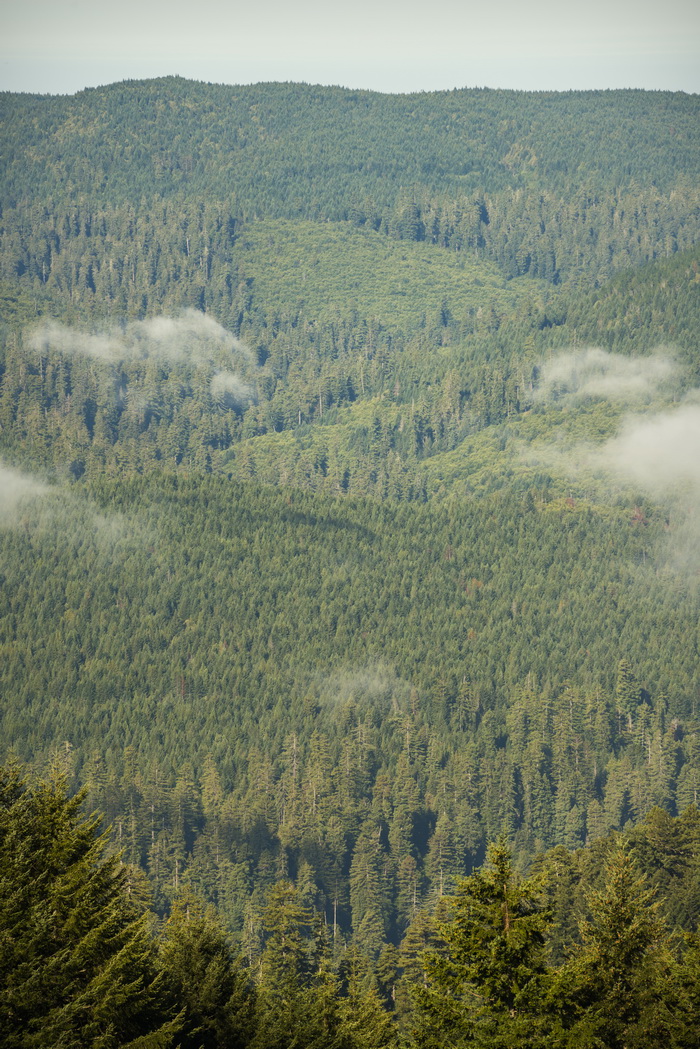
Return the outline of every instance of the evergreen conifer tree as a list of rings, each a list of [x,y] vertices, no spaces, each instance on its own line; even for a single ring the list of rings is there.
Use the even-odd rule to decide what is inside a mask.
[[[459,884],[456,894],[450,901],[451,915],[439,927],[445,950],[433,952],[426,958],[428,984],[415,992],[418,1007],[416,1042],[422,1049],[436,1049],[447,1044],[458,1049],[474,1045],[485,1049],[550,1046],[551,1026],[547,1015],[546,996],[549,979],[544,950],[545,936],[549,921],[538,900],[535,883],[520,881],[512,867],[511,854],[503,837],[489,848],[487,865]]]
[[[97,818],[84,819],[80,813],[81,795],[69,799],[62,781],[29,787],[15,767],[0,769],[0,845],[4,859],[0,875],[0,1043],[8,1049],[92,1049],[164,1049],[172,1044],[181,1022],[167,999],[145,915],[137,911],[125,892],[125,869],[117,858],[105,856],[106,839],[97,835]]]
[[[176,1002],[186,1010],[178,1045],[183,1049],[242,1049],[250,1043],[254,1026],[254,995],[246,974],[235,962],[221,929],[213,915],[203,910],[196,900],[184,898],[176,903],[164,930],[159,959]]]
[[[603,1049],[645,1049],[650,1046],[672,1044],[679,1030],[672,1004],[677,992],[674,988],[674,967],[652,890],[648,889],[628,852],[619,846],[607,861],[604,887],[589,896],[590,920],[581,924],[582,947],[557,975],[559,1006],[566,1032],[564,1043],[567,1047],[599,1046]]]

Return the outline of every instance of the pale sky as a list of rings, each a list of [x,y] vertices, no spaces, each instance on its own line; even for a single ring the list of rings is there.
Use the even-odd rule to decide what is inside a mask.
[[[264,81],[298,81],[400,92],[480,86],[540,90],[629,87],[700,92],[700,0],[508,0],[402,0],[353,0],[342,5],[316,0],[138,0],[104,3],[94,0],[4,0],[0,26],[0,90],[63,94],[120,80],[176,74],[192,79],[231,84]]]

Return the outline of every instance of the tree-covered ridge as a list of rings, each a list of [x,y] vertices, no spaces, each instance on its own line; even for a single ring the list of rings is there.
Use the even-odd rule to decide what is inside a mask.
[[[323,323],[365,316],[393,331],[409,332],[441,323],[441,316],[455,316],[467,327],[478,312],[492,311],[496,317],[523,305],[533,295],[546,298],[550,289],[541,282],[508,280],[495,264],[437,246],[409,241],[400,243],[375,231],[343,223],[315,223],[299,220],[265,220],[242,225],[223,206],[179,206],[168,203],[135,214],[132,208],[46,212],[30,225],[16,212],[4,212],[1,278],[39,295],[59,298],[64,316],[89,316],[98,322],[114,316],[142,316],[189,306],[207,310],[234,329],[252,319]]]
[[[238,281],[238,263],[251,259],[253,268],[267,262],[264,239],[255,258],[249,251],[264,234],[278,237],[272,264],[294,267],[298,251],[281,258],[290,227],[277,217],[260,228],[258,215],[243,219],[235,201],[225,198],[196,198],[184,193],[175,198],[156,198],[118,205],[108,199],[70,201],[53,195],[39,202],[4,203],[0,223],[0,262],[4,278],[30,284],[36,292],[56,288],[97,316],[106,316],[128,306],[128,313],[141,315],[185,296],[186,303],[218,312],[242,306],[248,279],[244,265]],[[354,298],[366,283],[367,249],[391,258],[394,265],[407,254],[393,247],[393,242],[422,244],[425,250],[408,254],[440,268],[474,267],[479,260],[495,264],[506,279],[525,275],[552,283],[600,284],[615,272],[690,248],[698,238],[698,190],[684,182],[667,195],[654,188],[595,194],[586,186],[576,186],[564,197],[533,190],[487,194],[480,200],[438,198],[416,192],[380,215],[369,208],[353,208],[342,223],[322,221],[314,234],[300,218],[291,219],[313,253],[313,236],[323,245],[333,236],[341,249],[367,248],[357,259]],[[460,262],[428,248],[444,249],[470,261]],[[353,228],[378,235],[361,240],[352,234]],[[295,298],[306,292],[300,271]],[[172,287],[172,281],[187,278],[187,287]],[[489,266],[484,268],[485,284],[494,278]]]
[[[550,281],[600,282],[615,271],[690,247],[698,236],[697,145],[697,100],[694,96],[616,92],[549,95],[491,91],[465,91],[408,96],[387,96],[297,85],[260,85],[236,89],[171,79],[123,84],[56,99],[5,95],[0,194],[6,265],[23,275],[27,266],[45,282],[60,244],[64,283],[77,246],[66,253],[66,239],[78,234],[92,238],[81,269],[87,288],[103,260],[111,259],[110,275],[124,266],[136,284],[138,267],[153,275],[154,261],[148,243],[164,239],[159,229],[168,210],[168,241],[201,264],[191,293],[206,296],[211,260],[221,259],[215,212],[221,214],[226,232],[261,218],[348,222],[400,239],[444,247],[494,261],[508,277],[526,274]],[[137,243],[122,263],[101,240],[107,222],[109,243],[118,224]],[[30,251],[15,233],[31,229],[43,242]]]
[[[451,193],[533,185],[554,190],[569,189],[574,182],[612,189],[635,182],[668,190],[679,175],[697,175],[697,97],[663,92],[622,91],[542,93],[469,89],[408,95],[391,95],[299,84],[265,84],[231,87],[168,78],[90,89],[70,97],[2,95],[8,161],[0,191],[8,203],[46,194],[63,182],[72,196],[107,194],[113,200],[177,192],[184,185],[195,195],[225,199],[235,194],[247,211],[339,219],[350,205],[375,196],[380,207],[395,203],[400,192],[414,185]]]

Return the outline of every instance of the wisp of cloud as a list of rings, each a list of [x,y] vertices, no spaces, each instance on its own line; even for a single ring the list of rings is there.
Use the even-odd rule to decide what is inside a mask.
[[[233,354],[240,354],[248,359],[252,357],[250,350],[210,316],[193,309],[187,309],[176,317],[156,317],[129,325],[125,333],[129,343],[146,355],[156,354],[170,359],[187,358],[204,361],[212,359],[212,350],[226,350]]]
[[[535,401],[576,400],[591,398],[626,404],[651,400],[661,389],[678,376],[678,368],[672,357],[659,351],[649,357],[631,357],[608,352],[599,348],[590,347],[566,352],[541,366],[539,386],[535,394]]]
[[[17,513],[28,501],[40,498],[48,494],[51,490],[49,486],[19,471],[9,467],[0,462],[0,524],[7,524],[13,522]]]
[[[123,339],[114,334],[94,335],[80,332],[55,321],[48,321],[39,327],[31,330],[24,339],[28,347],[40,353],[57,352],[63,355],[79,355],[116,363],[126,357],[126,347]]]
[[[625,415],[616,434],[601,444],[579,443],[567,446],[559,442],[529,448],[526,454],[530,461],[572,476],[579,474],[603,476],[616,485],[635,486],[636,490],[664,503],[669,513],[669,526],[655,557],[656,567],[683,573],[688,580],[700,574],[700,390],[690,390],[679,405]],[[585,399],[598,399],[621,405],[648,405],[661,393],[666,405],[681,376],[680,369],[670,354],[659,350],[647,357],[628,357],[594,348],[567,352],[541,366],[541,381],[533,401],[574,405]]]
[[[246,382],[238,375],[229,371],[219,371],[211,378],[210,391],[213,398],[224,404],[230,401],[237,406],[244,407],[254,402],[254,391],[252,385]]]
[[[602,467],[634,482],[656,497],[665,495],[681,486],[686,486],[700,493],[700,404],[685,403],[674,410],[648,416],[629,416],[618,435],[605,443],[594,455]]]
[[[251,350],[211,317],[195,309],[187,309],[175,317],[158,317],[114,327],[100,333],[90,334],[78,331],[55,321],[50,321],[30,331],[26,337],[27,345],[38,352],[54,351],[66,355],[80,355],[114,363],[153,356],[172,361],[188,360],[194,363],[214,363],[223,353],[241,358],[248,362],[252,360]]]

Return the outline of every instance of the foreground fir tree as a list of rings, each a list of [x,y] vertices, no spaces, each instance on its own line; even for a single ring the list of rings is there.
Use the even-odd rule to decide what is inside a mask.
[[[377,987],[377,971],[371,972],[367,959],[358,951],[351,948],[346,952],[341,969],[343,984],[343,996],[340,1003],[342,1033],[348,1045],[355,1049],[386,1049],[397,1044],[397,1029],[394,1016],[388,1012]]]
[[[488,865],[460,883],[455,896],[448,900],[450,915],[439,926],[445,949],[426,955],[426,985],[415,992],[417,1008],[415,1040],[420,1049],[438,1049],[447,1045],[456,1049],[471,1046],[487,1049],[535,1048],[553,1045],[545,1001],[549,977],[545,959],[545,935],[550,921],[539,903],[535,884],[520,881],[512,868],[511,855],[503,838],[488,851]]]
[[[340,1019],[337,995],[337,982],[324,963],[323,948],[314,925],[314,917],[310,908],[305,907],[292,882],[280,881],[270,890],[263,917],[265,941],[259,972],[256,1049],[293,1049],[303,1046],[307,1049],[348,1049],[340,1033]]]
[[[164,929],[159,954],[159,961],[174,999],[184,1010],[183,1027],[178,1039],[179,1049],[243,1049],[250,1044],[254,1033],[255,998],[245,970],[234,959],[215,915],[203,910],[194,899],[186,899],[176,904]]]
[[[0,769],[0,849],[4,858],[0,870],[0,1044],[11,1049],[161,1049],[173,1045],[181,1022],[168,1002],[145,915],[134,908],[125,889],[126,872],[117,858],[105,856],[105,838],[96,836],[97,818],[85,819],[80,815],[81,796],[69,799],[62,783],[42,783],[31,788],[14,767]]]
[[[590,920],[581,924],[582,946],[557,975],[557,1003],[563,1023],[563,1044],[572,1049],[647,1049],[652,1046],[684,1046],[689,1044],[688,1010],[693,994],[693,953],[689,951],[683,969],[679,970],[672,957],[663,924],[658,915],[659,905],[628,852],[620,847],[614,851],[607,863],[604,887],[589,897]],[[686,976],[684,989],[680,971]]]
[[[333,970],[327,931],[310,909],[302,905],[297,889],[290,882],[280,881],[270,891],[263,918],[266,938],[260,966],[257,1006],[257,1031],[251,1049],[385,1049],[396,1044],[395,1026],[372,984],[371,968],[358,952],[349,952],[339,977]]]

